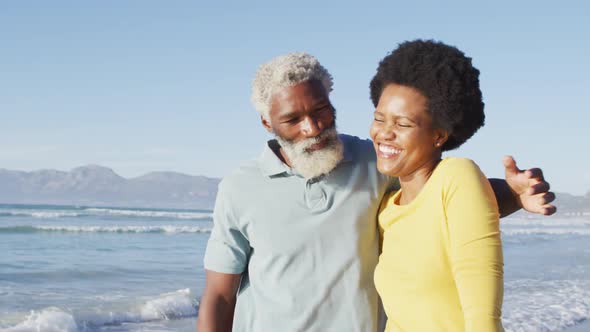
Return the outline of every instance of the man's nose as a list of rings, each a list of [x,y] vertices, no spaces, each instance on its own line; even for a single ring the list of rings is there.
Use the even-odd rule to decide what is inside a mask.
[[[322,126],[319,121],[313,118],[308,116],[304,120],[301,125],[301,130],[303,134],[307,137],[315,137],[319,135],[320,134],[322,130]]]

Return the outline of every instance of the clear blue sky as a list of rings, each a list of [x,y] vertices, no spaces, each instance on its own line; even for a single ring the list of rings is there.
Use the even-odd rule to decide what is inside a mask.
[[[467,53],[481,72],[481,83],[486,105],[486,126],[454,154],[473,158],[490,177],[503,177],[502,155],[513,154],[521,167],[541,166],[555,191],[583,194],[590,190],[589,122],[588,97],[590,90],[590,5],[583,1],[518,1],[454,2],[387,1],[347,4],[341,1],[293,1],[281,6],[279,1],[123,1],[119,0],[83,1],[0,1],[0,168],[27,170],[50,168],[65,170],[90,163],[108,166],[127,178],[160,169],[221,178],[244,159],[256,157],[268,137],[249,101],[250,83],[258,65],[277,55],[301,50],[316,55],[336,79],[332,100],[338,111],[339,131],[367,138],[373,108],[369,100],[368,84],[380,59],[405,39],[434,38],[455,45]]]

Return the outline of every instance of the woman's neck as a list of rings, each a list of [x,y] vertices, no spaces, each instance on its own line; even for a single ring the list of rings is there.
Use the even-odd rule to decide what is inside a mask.
[[[411,202],[416,198],[434,171],[436,167],[441,160],[440,155],[438,157],[431,160],[426,163],[420,167],[410,174],[403,176],[399,177],[400,182],[400,186],[402,190],[399,199],[398,204],[403,205],[409,204]]]

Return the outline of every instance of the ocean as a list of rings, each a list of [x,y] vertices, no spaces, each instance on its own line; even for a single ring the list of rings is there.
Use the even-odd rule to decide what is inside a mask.
[[[104,332],[143,331],[195,331],[199,300],[204,287],[203,255],[211,227],[212,210],[191,210],[116,208],[70,206],[15,205],[0,204],[0,331],[9,332],[39,331],[44,332],[73,331]],[[516,217],[502,219],[501,225],[505,259],[505,296],[503,308],[503,321],[506,331],[563,331],[569,328],[583,327],[590,319],[590,217],[545,217],[520,214]]]

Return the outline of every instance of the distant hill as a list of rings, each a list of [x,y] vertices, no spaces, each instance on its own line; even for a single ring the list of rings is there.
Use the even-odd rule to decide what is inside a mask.
[[[128,179],[120,176],[109,168],[96,165],[89,165],[75,168],[68,172],[53,170],[41,170],[28,172],[0,169],[0,203],[34,204],[77,205],[104,206],[147,207],[194,209],[212,209],[220,179],[189,175],[173,172],[153,172],[137,177]],[[584,196],[577,196],[566,193],[556,193],[557,197],[555,204],[558,208],[558,215],[590,214],[590,191]]]
[[[590,217],[590,192],[582,196],[573,195],[568,193],[559,192],[555,192],[556,198],[554,202],[552,202],[557,208],[557,212],[553,217],[562,217],[566,216],[573,217],[578,217],[582,216],[586,217]],[[534,215],[523,210],[521,210],[510,216],[513,217],[517,217],[534,218],[538,216]]]
[[[148,207],[195,209],[212,209],[217,191],[218,179],[172,172],[152,172],[136,178],[124,178],[115,173],[112,169],[96,165],[89,165],[76,168],[68,172],[53,170],[43,170],[28,172],[0,169],[0,203],[33,204],[78,205],[105,206]]]
[[[579,196],[573,195],[566,193],[556,193],[556,199],[554,203],[558,209],[558,214],[579,215],[579,214],[590,215],[590,191],[585,196]]]

